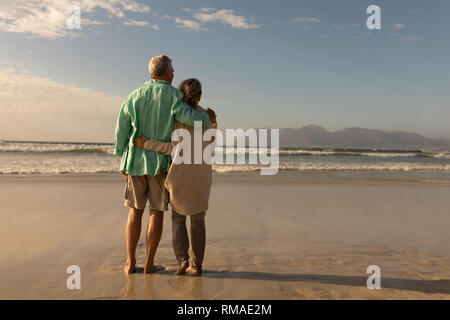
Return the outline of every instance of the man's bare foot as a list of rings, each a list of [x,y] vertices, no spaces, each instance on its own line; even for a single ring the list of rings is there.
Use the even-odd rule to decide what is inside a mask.
[[[131,274],[136,273],[136,270],[135,266],[136,262],[134,261],[128,261],[127,259],[126,266],[124,268],[124,272],[127,274]]]
[[[186,269],[190,266],[187,264],[182,264],[181,267],[180,265],[176,271],[176,275],[184,275],[186,273]]]
[[[144,274],[148,274],[153,273],[163,270],[164,270],[164,267],[159,265],[153,265],[149,266],[146,266],[144,269]]]

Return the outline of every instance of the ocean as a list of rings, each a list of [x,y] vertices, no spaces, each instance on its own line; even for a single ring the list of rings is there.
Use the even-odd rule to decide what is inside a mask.
[[[450,182],[450,151],[361,149],[290,148],[289,148],[279,148],[279,172],[291,176],[316,173],[322,175],[338,173],[347,176],[358,176],[365,174],[419,180]],[[50,175],[73,174],[110,174],[117,173],[119,166],[119,158],[113,155],[113,144],[96,143],[37,142],[18,141],[0,141],[0,175],[35,175],[39,174]],[[213,165],[213,171],[219,174],[257,174],[262,166],[249,164],[233,165]],[[224,149],[224,153],[236,153],[236,149],[228,147]],[[246,149],[246,157],[250,154],[256,150]]]

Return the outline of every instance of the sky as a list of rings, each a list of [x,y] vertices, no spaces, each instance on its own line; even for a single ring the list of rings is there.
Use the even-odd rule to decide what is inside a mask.
[[[450,0],[401,0],[391,1],[340,0],[278,1],[253,0],[197,0],[193,1],[89,0],[1,0],[0,8],[0,140],[113,142],[116,119],[124,98],[149,79],[148,62],[153,55],[165,54],[172,58],[175,71],[174,86],[189,77],[197,77],[203,84],[202,106],[212,108],[216,111],[220,128],[297,128],[312,124],[319,125],[330,131],[351,127],[414,132],[430,137],[450,137]],[[368,5],[379,5],[381,12],[381,30],[369,30],[366,25]],[[67,10],[74,5],[81,9],[81,29],[69,29],[66,24],[71,15]]]

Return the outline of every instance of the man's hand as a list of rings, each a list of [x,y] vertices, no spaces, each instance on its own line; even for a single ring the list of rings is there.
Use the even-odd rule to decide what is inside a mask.
[[[127,174],[125,172],[121,171],[120,170],[121,175],[126,179],[127,179]],[[120,162],[122,162],[122,156],[120,156]]]
[[[210,120],[212,123],[216,123],[216,115],[214,111],[215,110],[213,110],[209,108],[208,108],[206,112],[208,113]]]
[[[134,141],[134,146],[138,148],[144,148],[145,144],[145,143],[148,139],[144,136],[141,134],[143,133],[141,133],[139,138],[135,138]]]

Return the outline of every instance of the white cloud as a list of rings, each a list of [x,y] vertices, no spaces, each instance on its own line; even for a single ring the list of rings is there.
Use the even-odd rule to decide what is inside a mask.
[[[303,29],[306,30],[310,30],[311,28],[311,24],[317,24],[323,22],[319,19],[314,17],[296,17],[290,22],[295,23],[299,23],[303,25]]]
[[[43,140],[56,141],[60,140],[71,141],[98,141],[110,142],[114,140],[114,131],[116,118],[123,101],[123,97],[103,93],[95,90],[62,83],[46,78],[41,77],[13,68],[0,68],[0,127],[0,139],[9,140]]]
[[[303,22],[310,23],[321,23],[322,21],[320,19],[312,17],[296,17],[291,21],[294,23],[299,23]]]
[[[146,21],[139,21],[131,19],[126,21],[125,20],[124,25],[129,26],[139,26],[143,27],[145,26],[149,26],[149,23]]]
[[[188,9],[188,12],[192,12],[193,17],[199,21],[204,22],[220,22],[229,25],[234,28],[241,29],[259,29],[263,25],[253,23],[247,20],[251,20],[243,16],[235,15],[234,10],[228,9],[223,9],[219,10],[212,8],[201,8],[196,10]],[[186,9],[183,11],[187,11]]]
[[[8,32],[30,34],[38,37],[54,39],[74,35],[72,31],[67,28],[66,23],[70,14],[66,13],[68,6],[76,5],[80,8],[82,21],[81,27],[104,24],[107,19],[115,18],[124,19],[127,11],[139,13],[145,13],[150,11],[150,7],[133,0],[79,0],[75,1],[69,0],[48,0],[44,1],[36,0],[2,0],[0,3],[0,30]],[[95,15],[96,20],[90,19]]]
[[[394,28],[401,29],[406,27],[406,25],[405,24],[397,23],[395,25],[394,23]]]
[[[185,29],[197,31],[205,31],[208,29],[203,28],[199,23],[191,20],[184,19],[177,17],[175,17],[174,20],[180,27]]]
[[[197,30],[208,31],[203,25],[204,23],[213,22],[220,22],[224,24],[229,25],[234,28],[241,29],[257,29],[263,26],[262,25],[253,23],[252,18],[248,19],[243,16],[235,15],[234,10],[228,9],[223,9],[219,10],[214,8],[201,8],[197,9],[185,8],[181,8],[181,11],[191,14],[194,20],[178,17],[172,18],[168,15],[164,15],[160,18],[165,19],[172,19],[182,28],[190,30]]]
[[[183,8],[180,10],[187,12],[193,12],[197,11],[202,12],[211,12],[216,10],[213,8],[205,8],[195,9],[187,8]]]
[[[139,21],[131,19],[123,22],[124,25],[128,26],[145,27],[149,27],[154,30],[160,30],[160,27],[156,24],[150,25],[150,23],[146,21]]]

